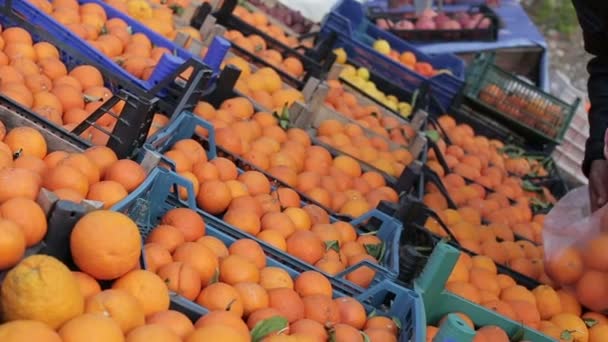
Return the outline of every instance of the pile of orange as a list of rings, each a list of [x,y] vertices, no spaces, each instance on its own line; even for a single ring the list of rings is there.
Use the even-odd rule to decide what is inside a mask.
[[[335,80],[330,80],[326,82],[330,88],[325,100],[325,105],[345,116],[356,121],[360,125],[373,131],[385,137],[398,144],[407,145],[414,138],[415,132],[410,125],[402,124],[397,118],[392,115],[384,115],[379,107],[375,105],[364,105],[360,103],[355,95],[345,90],[341,83]]]
[[[195,325],[195,329],[217,324],[227,326],[239,338],[230,341],[247,341],[251,330],[261,321],[276,316],[285,318],[289,323],[287,330],[276,334],[297,336],[308,335],[315,341],[326,341],[332,332],[339,336],[360,336],[361,329],[374,341],[395,341],[398,333],[397,325],[390,318],[378,316],[368,319],[363,305],[351,297],[333,298],[333,288],[329,280],[320,273],[313,271],[304,272],[293,278],[284,269],[267,265],[267,259],[260,245],[252,239],[241,239],[227,245],[217,238],[205,234],[205,222],[195,211],[187,209],[173,209],[165,214],[160,223],[147,238],[144,248],[148,269],[155,272],[167,285],[170,290],[208,309],[211,313],[200,318]],[[270,342],[276,338],[267,338]]]
[[[24,107],[49,120],[70,130],[83,121],[113,95],[111,91],[104,87],[104,80],[101,72],[95,67],[88,65],[80,65],[69,71],[66,66],[60,59],[60,54],[56,47],[47,42],[38,42],[34,44],[30,33],[20,27],[12,27],[1,30],[0,43],[0,72],[2,76],[2,81],[0,85],[0,92]],[[90,127],[81,136],[98,146],[107,143],[108,136],[100,130]],[[116,119],[107,114],[98,119],[96,123],[106,129],[111,131],[116,123]],[[165,124],[168,119],[157,113],[152,131]],[[118,114],[124,106],[124,102],[120,102],[112,110]]]
[[[256,171],[247,171],[239,174],[236,165],[228,159],[221,157],[208,161],[203,146],[190,138],[175,143],[165,156],[175,162],[177,172],[192,182],[198,206],[210,214],[223,215],[224,221],[312,265],[329,274],[337,274],[346,268],[365,260],[375,263],[379,262],[367,251],[377,249],[383,242],[374,235],[358,236],[354,227],[346,222],[331,223],[328,214],[322,208],[311,204],[302,206],[300,196],[293,189],[280,187],[273,190],[270,181],[263,173]],[[363,266],[360,270],[345,276],[348,280],[363,287],[368,287],[375,275],[375,271]],[[183,198],[188,195],[185,189],[180,189],[180,194]]]
[[[602,233],[586,241],[581,245],[563,246],[559,249],[554,250],[549,254],[545,256],[545,267],[549,276],[558,286],[571,288],[575,289],[576,297],[582,305],[594,311],[603,312],[608,308],[608,293],[604,285],[608,280],[608,264],[606,264],[605,250],[608,246],[608,234],[605,233],[606,225],[605,214],[601,221],[602,227]],[[572,229],[576,229],[575,225]],[[575,230],[572,234],[576,234]]]
[[[265,40],[261,36],[253,34],[246,36],[236,30],[230,30],[225,33],[224,37],[229,40],[234,44],[259,57],[271,65],[279,68],[291,75],[297,78],[301,77],[304,73],[304,69],[301,61],[297,58],[292,56],[286,57],[276,50],[267,48]]]
[[[582,315],[582,309],[575,292],[567,289],[555,290],[547,285],[541,285],[532,290],[516,284],[515,280],[507,275],[497,273],[496,265],[490,258],[483,256],[469,256],[462,252],[446,284],[446,290],[477,304],[481,305],[505,317],[521,323],[546,335],[561,341],[583,341],[596,342],[608,340],[608,319],[603,314],[596,312],[588,312]],[[586,282],[587,289],[603,290],[602,285],[592,280]]]
[[[436,71],[430,63],[418,61],[415,54],[409,51],[405,51],[401,53],[395,50],[391,50],[387,56],[397,62],[405,66],[426,77],[431,77],[435,75]]]
[[[409,164],[413,161],[413,157],[409,150],[401,146],[391,146],[390,141],[382,136],[371,133],[367,134],[362,127],[355,123],[343,123],[334,119],[328,119],[321,122],[316,131],[317,136],[320,141],[350,156],[363,161],[379,170],[393,177],[398,177]]]
[[[169,49],[153,45],[149,37],[141,33],[131,33],[129,26],[125,21],[119,18],[108,18],[106,12],[100,5],[93,3],[79,4],[77,0],[56,0],[51,2],[47,0],[31,0],[32,4],[62,24],[73,33],[86,41],[101,53],[114,60],[129,73],[139,79],[146,80],[150,77],[162,55],[166,53],[171,54]]]
[[[201,102],[194,111],[196,115],[212,123],[216,131],[216,143],[230,152],[237,155],[292,187],[297,189],[325,207],[337,212],[354,217],[358,217],[376,207],[381,200],[398,202],[398,194],[385,184],[385,180],[379,172],[363,172],[357,159],[344,155],[333,157],[328,150],[320,146],[313,145],[307,132],[299,128],[282,129],[277,119],[272,114],[261,112],[255,113],[252,104],[246,98],[233,98],[223,102],[219,109],[215,109],[211,105]]]
[[[263,108],[268,110],[280,112],[283,108],[288,107],[296,101],[303,101],[303,94],[298,90],[285,86],[279,74],[272,68],[266,67],[253,71],[247,61],[240,57],[232,57],[225,60],[223,64],[234,66],[241,70],[240,76],[234,88],[245,96],[253,100]]]
[[[46,215],[36,202],[40,189],[44,188],[53,192],[61,199],[79,202],[85,199],[102,202],[104,207],[108,208],[123,199],[146,179],[146,172],[140,165],[130,160],[119,160],[111,149],[101,146],[93,147],[81,153],[70,153],[58,150],[48,153],[46,141],[39,131],[28,127],[18,127],[6,132],[4,125],[0,122],[1,139],[0,146],[0,215],[4,220],[0,233],[3,237],[2,253],[0,253],[0,269],[4,269],[13,265],[22,258],[25,248],[35,245],[43,239],[47,230]]]
[[[509,342],[510,340],[506,332],[498,326],[488,325],[487,326],[479,327],[476,332],[473,342]],[[436,325],[427,325],[426,330],[426,342],[432,342],[435,337],[439,332],[439,328],[449,314],[441,319]],[[462,320],[472,329],[475,330],[475,324],[471,318],[462,312],[452,312],[451,314],[458,316]]]

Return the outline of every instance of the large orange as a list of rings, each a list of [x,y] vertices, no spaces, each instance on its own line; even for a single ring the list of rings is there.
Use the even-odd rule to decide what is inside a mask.
[[[141,305],[146,316],[169,309],[170,300],[167,286],[163,280],[157,275],[151,272],[144,270],[133,270],[115,281],[111,288],[118,289],[122,289],[128,292],[136,298]]]
[[[152,324],[161,325],[166,327],[170,329],[175,333],[182,339],[191,333],[194,329],[193,325],[189,318],[182,313],[177,311],[171,310],[167,310],[165,311],[161,311],[146,317],[146,324]]]
[[[173,262],[159,268],[156,273],[166,284],[169,289],[170,290],[190,300],[194,300],[199,294],[201,287],[201,283],[199,274],[190,264],[181,262]]]
[[[32,320],[18,320],[16,321],[6,322],[0,326],[0,340],[5,341],[25,341],[54,342],[62,342],[62,338],[55,331],[45,324],[41,322]]]
[[[90,313],[99,314],[113,319],[120,327],[125,334],[137,327],[145,324],[145,317],[143,309],[141,305],[137,299],[127,291],[118,289],[109,289],[96,294],[88,298],[85,305],[85,312]]]
[[[186,242],[177,248],[173,254],[174,261],[180,261],[191,265],[198,273],[203,286],[207,285],[218,271],[219,265],[218,259],[213,251],[201,244],[194,242]]]
[[[569,285],[578,281],[583,274],[583,259],[580,252],[573,247],[569,247],[560,251],[556,255],[549,258],[545,265],[545,270],[550,277],[561,285]]]
[[[200,215],[193,210],[188,208],[174,208],[176,209],[169,210],[163,217],[161,221],[163,224],[167,224],[175,227],[182,232],[186,241],[196,241],[205,234],[205,222]]]
[[[88,213],[77,222],[71,234],[70,241],[71,254],[77,266],[83,271],[100,280],[107,280],[114,279],[123,275],[132,269],[138,264],[141,251],[141,238],[136,224],[128,217],[121,213],[103,210],[99,210]]]
[[[80,291],[78,283],[66,266],[55,258],[43,255],[34,255],[23,259],[20,263],[7,273],[2,283],[1,293],[0,297],[4,321],[31,319],[45,323],[52,328],[57,328],[69,320],[83,312],[84,306],[84,298]]]
[[[269,306],[278,310],[283,316],[287,318],[290,323],[298,320],[304,318],[304,303],[298,294],[294,290],[287,288],[276,288],[268,290],[269,300]]]
[[[52,191],[67,188],[75,190],[81,195],[85,197],[88,193],[89,189],[89,183],[86,175],[74,167],[67,165],[61,165],[61,161],[60,164],[48,171],[43,179],[43,187]]]
[[[351,272],[347,274],[346,279],[364,288],[369,287],[375,277],[376,273],[373,269],[367,266],[361,266]],[[360,254],[354,256],[348,257],[348,267],[356,265],[362,262],[366,261],[373,264],[377,264],[377,262],[372,256],[365,254]]]
[[[72,342],[85,341],[83,340],[94,342],[120,342],[124,341],[124,337],[119,325],[113,320],[102,315],[89,313],[78,316],[64,324],[59,331],[59,334],[64,342]]]
[[[10,130],[6,135],[4,141],[10,148],[13,153],[18,153],[22,155],[34,156],[43,159],[47,153],[47,145],[46,141],[40,132],[33,128],[25,126],[17,127]]]
[[[605,287],[608,286],[608,276],[603,272],[588,270],[583,275],[576,284],[576,294],[577,298],[582,305],[594,311],[601,312],[608,308],[608,292]]]
[[[228,311],[239,317],[242,317],[244,311],[243,302],[237,290],[233,287],[225,283],[219,282],[210,285],[204,288],[196,300],[197,303],[211,311],[218,310]]]

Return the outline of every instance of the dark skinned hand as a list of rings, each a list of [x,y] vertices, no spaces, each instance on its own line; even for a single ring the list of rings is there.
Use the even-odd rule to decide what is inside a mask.
[[[592,212],[593,212],[602,207],[608,202],[608,160],[594,160],[591,164],[589,175],[589,183],[590,201]]]

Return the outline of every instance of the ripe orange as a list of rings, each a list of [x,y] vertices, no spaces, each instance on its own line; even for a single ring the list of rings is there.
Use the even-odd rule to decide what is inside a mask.
[[[304,318],[304,303],[298,294],[294,290],[287,288],[276,288],[268,290],[269,300],[269,306],[278,310],[290,323],[298,320]]]
[[[183,234],[186,242],[197,240],[205,234],[205,221],[194,210],[187,208],[176,208],[168,211],[161,220],[162,223],[170,225],[180,230]]]
[[[126,159],[122,159],[115,162],[105,169],[104,180],[111,180],[120,183],[129,193],[136,189],[146,178],[146,172],[142,166],[131,160]]]
[[[124,275],[138,264],[141,251],[141,240],[138,228],[134,222],[124,214],[103,210],[97,210],[89,213],[82,217],[75,225],[70,238],[70,247],[72,256],[77,266],[83,271],[99,280],[110,280]]]
[[[207,285],[218,271],[219,265],[217,257],[213,251],[201,244],[194,242],[186,242],[178,247],[173,254],[174,261],[178,261],[186,263],[193,267],[198,273],[200,277],[200,280],[203,286]]]
[[[329,296],[318,294],[314,294],[302,298],[304,306],[304,317],[318,322],[326,326],[331,326],[340,323],[340,314],[338,306]]]
[[[99,314],[111,318],[119,325],[123,333],[127,333],[137,327],[145,324],[145,318],[142,306],[136,298],[128,292],[124,290],[114,289],[109,289],[98,293],[88,298],[85,305],[85,313]]]
[[[85,340],[95,342],[119,342],[124,341],[123,334],[118,324],[113,320],[102,315],[94,314],[83,314],[69,321],[59,329],[59,334],[64,342],[75,342]]]
[[[196,300],[197,303],[211,311],[219,310],[231,312],[238,317],[242,317],[244,311],[243,302],[237,290],[233,286],[220,282],[216,282],[204,288]]]
[[[84,298],[86,299],[100,292],[101,292],[101,288],[98,282],[94,278],[87,274],[82,272],[76,271],[72,271],[72,273],[76,279],[79,285],[79,287]]]
[[[160,267],[156,272],[160,278],[164,281],[168,288],[170,290],[190,300],[194,300],[199,294],[201,287],[200,277],[197,271],[190,264],[181,262],[172,262]]]
[[[199,329],[205,327],[216,325],[221,325],[229,327],[240,334],[244,337],[248,337],[250,336],[248,327],[243,320],[232,313],[228,311],[216,310],[217,311],[212,311],[205,315],[200,317],[196,322],[194,326],[195,329]]]
[[[278,288],[286,288],[293,289],[294,285],[293,281],[289,273],[283,269],[276,267],[266,267],[260,270],[260,285],[267,290]]]
[[[146,317],[146,324],[152,324],[161,325],[166,327],[170,329],[175,333],[181,338],[184,338],[194,331],[194,327],[190,319],[182,313],[177,311],[171,310],[167,310],[165,311],[161,311]]]
[[[6,269],[15,265],[22,259],[25,253],[26,245],[26,240],[22,228],[12,221],[4,219],[0,219],[0,269]]]
[[[331,298],[333,294],[332,285],[326,277],[320,273],[315,271],[305,271],[296,277],[295,281],[294,286],[295,291],[303,298],[312,295],[324,295]]]
[[[43,323],[35,320],[17,320],[15,321],[7,322],[1,325],[0,326],[0,340],[5,341],[33,341],[56,342],[62,342],[62,339],[59,334]]]
[[[257,268],[261,269],[266,266],[266,256],[260,244],[255,241],[251,239],[239,239],[230,245],[229,250],[230,255],[239,255],[247,259],[253,263]]]
[[[177,334],[167,327],[160,325],[153,324],[149,324],[137,328],[133,330],[127,334],[125,342],[181,342],[182,340]]]
[[[325,250],[323,243],[316,235],[309,231],[303,230],[301,231],[297,231],[287,238],[287,249],[288,253],[312,265],[322,258]]]

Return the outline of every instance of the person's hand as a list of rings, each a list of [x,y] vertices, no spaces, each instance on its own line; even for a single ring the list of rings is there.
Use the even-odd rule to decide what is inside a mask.
[[[589,175],[589,186],[591,210],[593,212],[602,207],[608,202],[608,160],[594,160],[591,164]]]

